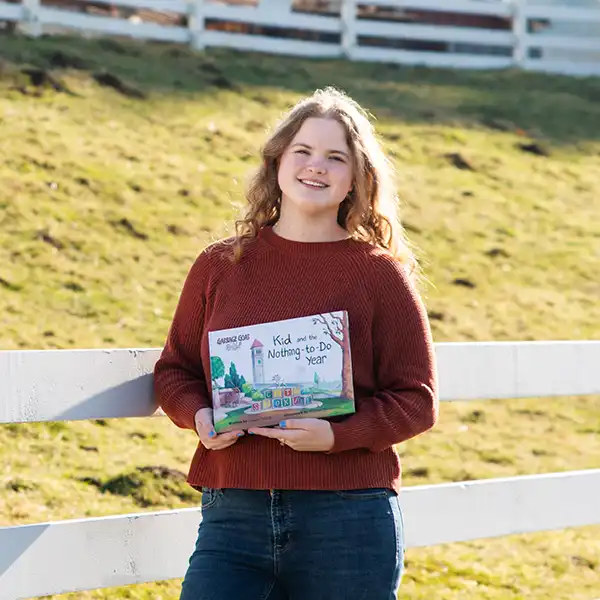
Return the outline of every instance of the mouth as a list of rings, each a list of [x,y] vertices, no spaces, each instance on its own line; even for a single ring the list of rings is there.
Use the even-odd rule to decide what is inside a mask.
[[[325,189],[329,187],[330,186],[320,181],[309,179],[300,179],[299,177],[298,181],[303,184],[303,185],[312,189]]]

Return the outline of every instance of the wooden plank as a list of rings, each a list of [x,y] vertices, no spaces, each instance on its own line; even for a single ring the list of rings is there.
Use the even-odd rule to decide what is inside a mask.
[[[514,359],[516,366],[516,376],[513,382],[513,389],[508,392],[510,397],[585,395],[600,394],[600,341],[565,341],[547,344],[543,342],[534,342],[517,345],[514,351]]]
[[[20,21],[25,18],[25,14],[23,5],[19,4],[11,4],[4,2],[0,2],[0,20],[7,21]]]
[[[526,59],[522,66],[526,70],[550,73],[584,77],[593,76],[600,76],[600,61],[592,62],[588,61],[560,60],[538,59]],[[595,369],[598,370],[598,362],[596,362]]]
[[[523,2],[522,10],[526,19],[538,19],[556,21],[572,21],[591,23],[596,22],[600,23],[600,8],[581,8],[573,6],[554,6],[545,4],[541,5],[530,5]]]
[[[56,350],[8,351],[0,352],[0,422],[18,422],[144,416],[152,415],[156,409],[152,388],[152,372],[160,350],[127,350]]]
[[[406,514],[406,539],[408,547],[425,546],[548,530],[556,530],[579,526],[600,524],[600,469],[587,470],[432,485],[405,488],[402,493],[402,504]]]
[[[450,42],[489,45],[501,45],[512,46],[515,42],[514,34],[510,31],[501,31],[478,28],[409,24],[362,20],[357,20],[355,27],[357,35],[364,36],[411,39],[444,42]]]
[[[313,31],[339,33],[343,30],[341,19],[334,17],[293,13],[285,13],[262,10],[253,7],[235,6],[229,6],[220,4],[206,3],[202,8],[205,19],[215,19],[275,27],[301,29]]]
[[[351,60],[390,63],[397,63],[411,65],[419,65],[442,68],[463,68],[486,69],[507,68],[513,65],[512,57],[505,57],[451,53],[401,50],[362,46],[357,46],[351,50],[349,57]]]
[[[417,10],[422,11],[432,11],[452,13],[498,16],[501,17],[510,17],[512,14],[512,3],[506,0],[499,0],[495,2],[483,2],[479,0],[452,0],[452,3],[447,0],[361,0],[359,4],[368,5],[377,5]]]
[[[600,394],[600,341],[551,341],[547,342],[508,342],[450,343],[438,344],[436,352],[438,361],[440,382],[443,387],[442,392],[446,400],[469,400],[491,398],[513,398]]]
[[[42,7],[40,11],[40,20],[42,24],[57,25],[63,27],[86,31],[103,33],[109,35],[118,35],[141,39],[149,39],[172,42],[185,43],[189,42],[190,36],[189,29],[182,27],[168,26],[152,23],[136,23],[128,20],[73,12],[64,10]]]
[[[70,591],[118,586],[179,577],[183,576],[201,518],[200,509],[183,510],[115,516],[0,528],[0,589],[5,600],[13,600]],[[413,547],[596,524],[600,524],[600,469],[584,471],[476,481],[404,488],[401,497],[405,518],[407,547]],[[47,557],[61,557],[58,561]]]
[[[117,7],[122,7],[163,12],[167,12],[179,14],[187,14],[189,3],[184,0],[92,0],[97,4],[104,4]],[[87,0],[78,0],[85,6]]]
[[[154,365],[160,354],[160,349],[98,349],[94,350],[46,350],[0,351],[0,423],[69,420],[149,416],[155,414],[157,408],[152,389],[152,374]],[[436,350],[440,382],[440,396],[442,401],[600,394],[600,341],[546,342],[437,343]],[[306,43],[309,47],[300,49],[305,52],[310,52],[310,43],[274,40],[284,52]],[[257,41],[268,39],[245,35],[249,47],[257,49]]]
[[[524,43],[528,46],[542,48],[558,48],[564,50],[576,50],[596,52],[600,52],[600,39],[589,36],[572,37],[556,35],[531,34],[524,37]]]
[[[202,38],[202,42],[206,46],[226,47],[257,52],[273,53],[279,55],[310,57],[341,57],[341,45],[318,42],[261,36],[214,31],[205,31]]]
[[[257,9],[262,12],[278,13],[278,15],[284,18],[291,14],[293,0],[258,0],[258,5]]]
[[[184,509],[177,511],[124,515],[0,528],[0,600],[16,600],[82,590],[112,587],[151,581],[166,580],[182,576],[193,548],[201,515],[199,509]]]

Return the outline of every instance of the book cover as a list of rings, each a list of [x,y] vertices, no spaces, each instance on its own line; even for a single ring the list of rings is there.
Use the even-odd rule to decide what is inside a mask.
[[[218,433],[231,430],[274,425],[287,418],[313,417],[320,418],[348,414],[355,412],[348,318],[346,310],[224,330],[209,332],[210,362],[214,427]]]

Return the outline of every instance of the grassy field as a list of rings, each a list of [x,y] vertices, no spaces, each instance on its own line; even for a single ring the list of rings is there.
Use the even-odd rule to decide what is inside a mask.
[[[334,84],[350,92],[376,116],[381,137],[398,168],[404,219],[430,282],[423,288],[436,341],[600,339],[600,79],[579,80],[520,72],[458,72],[332,61],[311,61],[220,51],[195,54],[182,47],[52,38],[33,41],[4,35],[0,40],[0,343],[1,349],[135,347],[161,346],[185,275],[197,253],[212,239],[226,234],[266,129],[291,102],[316,88]],[[0,525],[95,516],[197,505],[199,496],[183,484],[195,437],[162,420],[128,420],[0,426]],[[600,398],[565,398],[443,404],[439,427],[401,447],[407,485],[600,467]],[[600,526],[409,550],[402,599],[546,599],[593,600],[600,595]],[[64,595],[60,598],[176,599],[178,581]]]

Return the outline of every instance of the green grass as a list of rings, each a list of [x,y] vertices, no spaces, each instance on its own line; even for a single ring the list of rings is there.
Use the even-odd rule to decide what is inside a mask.
[[[348,414],[354,410],[354,402],[345,398],[342,399],[338,396],[327,398],[316,398],[321,404],[318,411],[320,415],[322,410],[328,410],[330,417]],[[228,411],[226,418],[220,420],[215,428],[216,432],[221,432],[226,428],[237,423],[244,422],[247,416],[246,411],[250,408],[246,405],[234,410]],[[271,417],[275,411],[269,411],[267,416]],[[294,418],[293,415],[285,413],[287,418]],[[292,410],[295,406],[290,406],[288,410]]]
[[[112,41],[43,38],[35,41],[6,36],[0,37],[0,344],[3,349],[137,347],[162,345],[185,273],[207,242],[226,233],[266,129],[293,100],[330,83],[348,91],[377,117],[380,136],[398,168],[405,221],[430,283],[423,289],[436,341],[600,339],[600,252],[600,79],[579,80],[523,72],[460,72],[334,61],[310,61],[222,51],[195,54],[183,48]],[[178,430],[165,419],[126,420],[0,426],[0,524],[26,523],[198,505],[198,495],[181,482],[194,448],[194,434]],[[600,467],[600,403],[597,397],[444,403],[437,429],[401,447],[407,485]],[[600,574],[600,527],[585,528],[409,550],[401,599],[547,599],[591,600],[597,597]],[[178,581],[68,594],[60,598],[177,598]],[[111,73],[129,86],[130,96],[98,83],[98,73]],[[51,75],[65,87],[34,86],[26,68]],[[518,146],[536,142],[549,156],[527,153]]]

